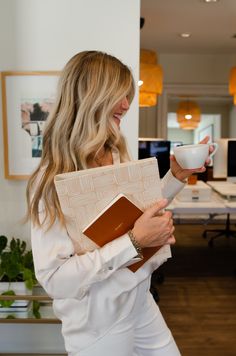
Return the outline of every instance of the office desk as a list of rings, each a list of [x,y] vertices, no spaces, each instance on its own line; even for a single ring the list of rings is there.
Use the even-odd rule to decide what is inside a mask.
[[[196,214],[201,214],[199,215],[206,214],[226,214],[226,208],[224,200],[218,194],[213,192],[212,196],[210,201],[202,202],[201,201],[183,202],[175,198],[172,202],[168,207],[168,209],[172,211],[174,215],[175,214]]]
[[[221,198],[223,199],[227,213],[227,217],[226,221],[225,230],[219,230],[214,232],[219,232],[214,236],[213,236],[209,242],[209,244],[212,244],[214,239],[216,239],[216,238],[224,235],[229,238],[230,237],[236,237],[236,231],[231,229],[230,226],[230,214],[235,213],[236,209],[236,184],[231,182],[225,181],[208,181],[207,184],[212,187],[213,190],[218,193]],[[207,233],[208,232],[213,232],[211,231],[206,231],[206,235]]]
[[[232,237],[236,237],[236,232],[230,228],[230,214],[236,213],[236,201],[230,201],[224,198],[213,190],[211,200],[207,202],[194,201],[192,202],[182,202],[175,198],[172,203],[167,208],[172,211],[174,218],[178,218],[179,214],[192,215],[201,215],[205,214],[209,216],[208,220],[207,218],[203,219],[205,224],[209,223],[212,219],[218,215],[226,214],[225,229],[206,229],[203,233],[203,237],[207,238],[209,234],[215,233],[208,242],[209,246],[213,246],[213,242],[217,237],[221,236]]]
[[[225,181],[207,181],[207,183],[210,187],[224,198],[228,200],[236,199],[236,184],[234,183],[229,182]]]
[[[225,205],[227,208],[230,214],[231,213],[235,213],[236,211],[236,201],[231,201],[225,200]]]

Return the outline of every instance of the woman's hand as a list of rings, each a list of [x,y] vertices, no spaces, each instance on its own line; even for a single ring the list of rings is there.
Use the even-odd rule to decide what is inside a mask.
[[[173,175],[173,176],[179,180],[184,182],[186,179],[194,173],[201,173],[205,171],[206,169],[204,165],[203,167],[196,169],[183,169],[177,162],[174,155],[171,155],[170,158],[170,168]],[[203,140],[198,143],[203,144],[204,144],[208,143],[209,139],[209,136],[206,136]],[[213,146],[209,146],[209,154],[213,152],[214,148]],[[208,158],[205,163],[205,165],[208,165],[210,163],[210,159]]]
[[[153,206],[147,209],[142,215],[139,219],[137,219],[132,230],[135,238],[139,243],[141,247],[149,247],[160,246],[166,244],[175,244],[175,239],[173,233],[174,229],[172,217],[172,213],[168,211],[162,211],[168,204],[167,199],[162,199],[157,203]]]

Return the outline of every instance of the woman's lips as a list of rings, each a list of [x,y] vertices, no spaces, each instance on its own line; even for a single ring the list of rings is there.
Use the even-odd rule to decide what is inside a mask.
[[[116,123],[119,125],[121,120],[122,114],[114,114],[113,117],[114,118]]]

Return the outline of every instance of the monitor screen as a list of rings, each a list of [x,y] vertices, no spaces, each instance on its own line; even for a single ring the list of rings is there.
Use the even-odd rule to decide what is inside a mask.
[[[229,181],[236,182],[236,140],[229,140],[228,142],[228,146],[227,163],[227,180]]]
[[[161,178],[166,174],[170,167],[170,141],[150,139],[139,139],[139,147],[138,158],[141,159],[152,157],[156,157],[158,161],[159,172]]]

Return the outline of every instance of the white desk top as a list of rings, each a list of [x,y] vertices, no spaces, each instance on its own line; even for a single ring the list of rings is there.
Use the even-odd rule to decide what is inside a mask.
[[[225,205],[229,210],[229,212],[235,213],[236,211],[236,201],[229,201],[225,200]]]
[[[230,197],[236,197],[236,184],[234,183],[229,182],[225,181],[208,181],[207,184],[212,187],[215,191],[223,196]]]
[[[236,202],[235,203],[234,202],[235,206],[230,206],[232,207],[226,206],[226,203],[224,199],[220,197],[217,193],[213,192],[212,197],[210,201],[202,202],[198,201],[188,202],[182,202],[175,198],[172,202],[168,207],[168,209],[177,214],[225,214],[229,212],[235,212],[236,212]],[[230,207],[230,211],[229,210]]]

